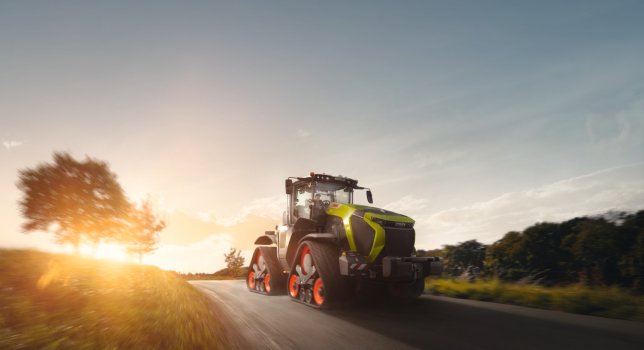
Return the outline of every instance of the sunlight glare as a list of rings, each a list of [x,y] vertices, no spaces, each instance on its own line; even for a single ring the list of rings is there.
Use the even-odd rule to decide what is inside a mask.
[[[93,246],[84,244],[80,246],[80,253],[83,255],[93,257],[98,259],[102,259],[118,261],[125,261],[128,259],[128,255],[126,252],[126,248],[122,245],[114,243],[101,243],[96,246]]]

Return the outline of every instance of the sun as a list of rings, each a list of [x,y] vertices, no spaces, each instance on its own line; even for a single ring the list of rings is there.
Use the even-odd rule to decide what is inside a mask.
[[[89,256],[99,259],[103,259],[117,261],[124,261],[128,260],[128,255],[124,246],[116,243],[101,243],[95,246],[82,244],[80,247],[80,252],[82,255]]]

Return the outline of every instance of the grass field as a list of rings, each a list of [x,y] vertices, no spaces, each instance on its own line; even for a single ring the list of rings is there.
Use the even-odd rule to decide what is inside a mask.
[[[181,276],[183,279],[188,280],[212,280],[216,281],[223,280],[245,280],[245,277],[241,277],[221,276],[215,276],[209,275],[211,276]]]
[[[644,321],[644,296],[633,295],[626,291],[616,288],[590,288],[579,285],[549,288],[540,286],[503,283],[495,280],[491,281],[478,281],[472,284],[466,281],[446,279],[427,279],[426,284],[426,292],[431,294],[462,298],[511,304],[583,314],[614,318]]]
[[[179,276],[185,280],[246,280],[246,272],[241,276],[235,276],[219,275],[204,273],[197,273],[179,274]]]
[[[26,250],[0,250],[0,349],[34,348],[41,349],[149,349],[226,349],[231,348],[235,337],[226,330],[209,300],[176,275],[154,267],[115,263],[64,255],[58,255]]]

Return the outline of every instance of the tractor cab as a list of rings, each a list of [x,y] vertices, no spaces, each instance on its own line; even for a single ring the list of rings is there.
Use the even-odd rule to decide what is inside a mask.
[[[304,178],[300,177],[290,178],[287,179],[285,185],[288,198],[288,206],[285,216],[284,224],[292,225],[300,218],[312,220],[322,225],[326,214],[326,210],[334,203],[341,204],[353,204],[353,198],[354,190],[363,190],[364,188],[357,185],[357,180],[341,176],[335,176],[324,174],[316,174],[311,172],[310,176]],[[369,202],[372,203],[371,191],[367,189],[367,197]]]

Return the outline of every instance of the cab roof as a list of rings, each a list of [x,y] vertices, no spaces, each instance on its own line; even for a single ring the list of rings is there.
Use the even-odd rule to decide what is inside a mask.
[[[311,183],[312,182],[323,182],[334,183],[357,189],[364,189],[361,187],[357,186],[358,182],[357,180],[342,176],[341,175],[337,176],[326,174],[325,173],[319,174],[311,172],[309,177],[294,177],[294,179],[297,179],[297,182]]]

